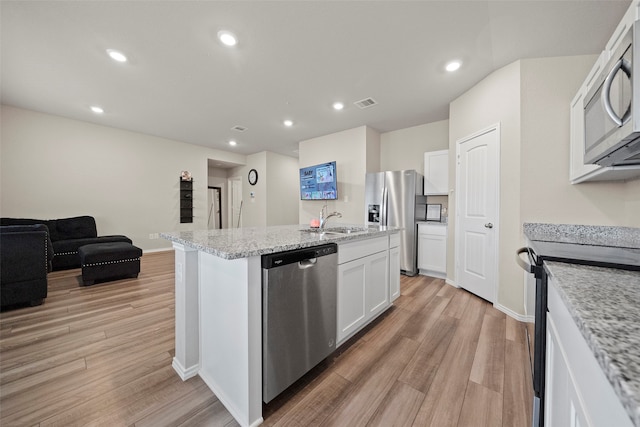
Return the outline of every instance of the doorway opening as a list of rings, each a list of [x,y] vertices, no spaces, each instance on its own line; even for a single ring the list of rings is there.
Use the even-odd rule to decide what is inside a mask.
[[[207,229],[222,229],[222,198],[221,194],[222,192],[222,187],[208,186],[208,216]]]

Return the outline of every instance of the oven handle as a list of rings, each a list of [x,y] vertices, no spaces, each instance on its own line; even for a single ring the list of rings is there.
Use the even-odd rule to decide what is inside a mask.
[[[532,248],[527,247],[523,247],[518,249],[516,255],[516,260],[519,266],[524,270],[529,273],[535,273],[536,257],[535,253]],[[528,256],[529,263],[523,260],[521,256],[519,256],[523,253],[527,253],[527,258]]]
[[[626,124],[630,120],[631,114],[631,105],[627,110],[622,117],[619,117],[613,109],[610,98],[611,87],[615,76],[620,69],[626,74],[629,79],[631,79],[631,65],[626,59],[621,58],[613,67],[607,76],[604,82],[602,92],[602,100],[605,111],[613,122],[620,127]]]

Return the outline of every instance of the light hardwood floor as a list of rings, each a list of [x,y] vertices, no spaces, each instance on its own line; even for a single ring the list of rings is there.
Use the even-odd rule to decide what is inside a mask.
[[[173,251],[143,255],[140,277],[80,288],[80,269],[49,274],[49,295],[43,306],[7,311],[0,314],[0,426],[234,426],[238,425],[198,376],[183,383],[170,366],[174,352],[174,296]],[[392,309],[263,409],[266,426],[486,426],[523,427],[530,424],[532,392],[524,326],[477,297],[445,284],[442,280],[419,276],[401,279],[402,294]]]

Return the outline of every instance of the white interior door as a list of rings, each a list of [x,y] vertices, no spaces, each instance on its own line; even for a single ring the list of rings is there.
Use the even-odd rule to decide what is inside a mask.
[[[241,177],[234,177],[228,180],[230,190],[229,193],[230,201],[229,201],[231,224],[229,224],[229,228],[240,228],[242,225],[242,181]]]
[[[208,229],[218,229],[222,228],[221,226],[220,213],[221,208],[220,203],[220,190],[216,188],[209,187],[208,192]]]
[[[499,125],[457,141],[457,152],[456,243],[456,283],[461,287],[493,303],[496,299],[498,272],[498,244],[499,168],[499,150],[500,138]]]

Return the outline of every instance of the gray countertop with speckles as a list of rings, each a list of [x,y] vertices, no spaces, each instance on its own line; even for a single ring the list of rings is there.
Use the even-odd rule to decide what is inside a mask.
[[[401,231],[396,227],[384,227],[344,224],[337,223],[328,228],[328,232],[334,227],[347,227],[355,230],[350,233],[325,233],[309,232],[309,227],[304,225],[296,225],[261,227],[253,227],[217,230],[177,231],[160,233],[161,237],[171,241],[212,254],[224,259],[237,259],[320,245],[326,243],[337,243],[378,237]]]
[[[612,246],[617,247],[640,248],[640,228],[608,226],[575,225],[567,224],[525,223],[523,229],[526,236],[531,240],[582,244],[589,245]]]
[[[560,295],[591,350],[635,426],[640,427],[640,272],[556,262],[544,262],[557,287]],[[544,241],[574,243],[585,245],[612,246],[635,248],[640,248],[640,229],[627,227],[538,224],[524,224],[525,235],[532,241]]]

